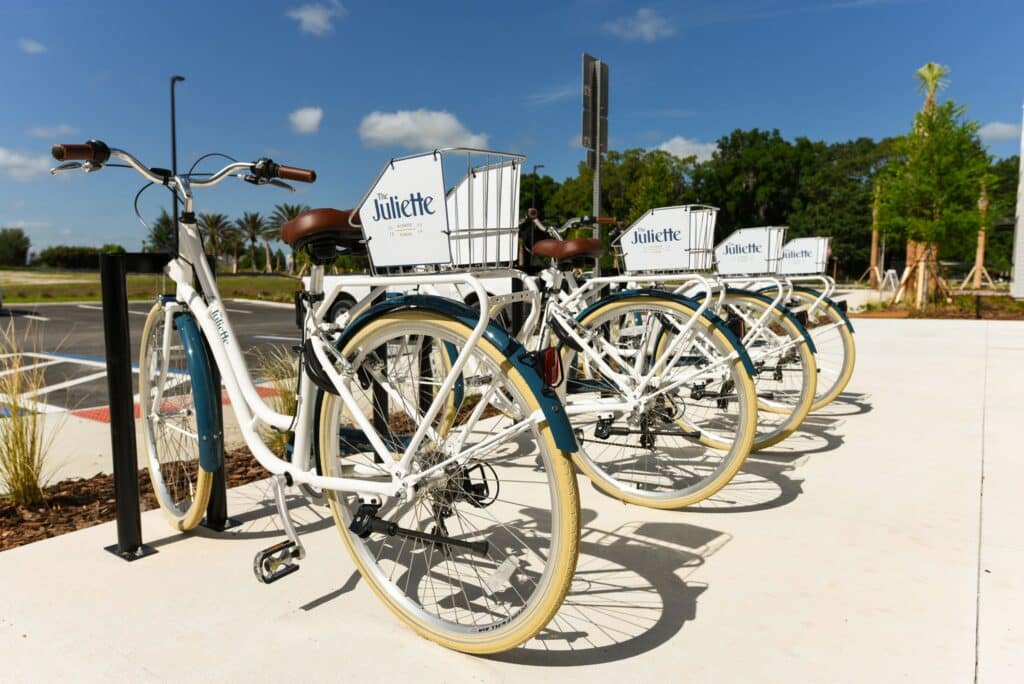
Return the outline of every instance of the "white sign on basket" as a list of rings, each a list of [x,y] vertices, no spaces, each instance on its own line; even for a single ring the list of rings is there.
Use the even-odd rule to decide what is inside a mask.
[[[785,227],[759,227],[739,229],[732,233],[715,248],[715,254],[717,265],[717,272],[722,275],[750,275],[775,273],[778,268],[784,236]]]
[[[717,210],[711,207],[685,205],[652,209],[644,214],[621,235],[618,242],[628,271],[682,271],[708,268]]]
[[[783,248],[783,254],[779,269],[779,275],[800,275],[819,274],[825,272],[830,251],[829,246],[830,238],[824,237],[808,237],[792,239]]]
[[[440,155],[428,154],[394,161],[389,164],[359,208],[359,215],[371,260],[378,267],[403,266],[450,263],[451,257],[447,231],[448,223],[441,160]]]

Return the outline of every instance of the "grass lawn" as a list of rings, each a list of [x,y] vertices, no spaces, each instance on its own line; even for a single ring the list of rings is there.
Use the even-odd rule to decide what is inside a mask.
[[[100,277],[98,272],[78,272],[19,269],[0,270],[0,286],[3,290],[4,304],[74,301],[97,301],[101,299]],[[292,277],[276,275],[233,274],[219,274],[218,283],[222,296],[226,298],[242,298],[284,302],[291,302],[300,282]],[[162,276],[154,275],[128,275],[127,280],[128,298],[134,300],[151,299],[161,293],[173,291],[173,284]]]

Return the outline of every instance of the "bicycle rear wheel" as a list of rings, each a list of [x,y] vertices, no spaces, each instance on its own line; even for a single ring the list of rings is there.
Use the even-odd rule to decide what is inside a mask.
[[[733,319],[744,334],[744,344],[754,364],[756,372],[753,378],[758,398],[758,423],[757,432],[752,449],[756,452],[781,442],[797,430],[810,411],[814,400],[817,377],[817,368],[814,355],[799,323],[791,318],[781,307],[772,307],[771,299],[755,293],[728,291],[719,316]]]
[[[797,287],[793,289],[792,297],[800,308],[807,311],[807,321],[805,325],[815,344],[817,366],[819,371],[815,396],[811,411],[818,411],[833,401],[844,391],[852,376],[856,360],[856,349],[853,334],[842,313],[831,299],[825,297],[814,307],[821,294],[811,289]]]
[[[376,532],[361,536],[350,528],[357,513],[367,510],[354,493],[326,492],[340,536],[366,582],[396,615],[423,636],[452,649],[479,654],[502,652],[531,638],[546,625],[561,604],[573,576],[578,549],[579,503],[571,462],[555,444],[549,424],[529,419],[540,406],[526,378],[509,360],[504,350],[517,348],[482,338],[414,458],[414,471],[421,472],[455,455],[455,459],[433,477],[422,481],[410,500],[386,499],[372,514],[406,532]],[[387,312],[368,322],[343,343],[341,353],[350,369],[350,387],[359,406],[371,416],[393,459],[399,458],[471,331],[467,325],[444,314],[424,308]],[[387,480],[378,457],[352,419],[351,412],[336,395],[321,392],[317,436],[320,465],[324,475]]]
[[[625,501],[654,508],[674,509],[692,505],[713,495],[730,481],[747,457],[753,443],[757,412],[753,383],[733,342],[704,315],[688,326],[696,310],[673,298],[636,295],[608,299],[580,318],[579,325],[592,332],[590,351],[577,352],[565,347],[566,398],[580,449],[573,457],[578,467],[602,490]],[[640,405],[633,412],[612,406],[626,400],[657,359],[672,353],[653,382],[642,394]],[[590,354],[598,354],[608,367],[604,371]]]
[[[156,303],[148,314],[143,331],[139,363],[139,388],[140,412],[150,478],[159,504],[170,524],[177,530],[186,531],[198,526],[206,510],[221,446],[209,363],[194,321],[188,312],[169,313],[162,303]]]

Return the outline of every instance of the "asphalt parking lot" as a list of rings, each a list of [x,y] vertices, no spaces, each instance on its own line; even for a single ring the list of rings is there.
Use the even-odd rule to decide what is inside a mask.
[[[98,302],[88,303],[5,305],[0,311],[0,325],[5,330],[11,324],[23,352],[32,357],[23,361],[24,366],[37,365],[45,372],[45,388],[38,397],[39,408],[46,412],[78,411],[107,405],[107,388],[102,308]],[[298,340],[292,307],[247,301],[228,301],[227,308],[231,323],[243,345],[250,351],[275,345],[290,344]],[[133,367],[137,362],[142,330],[151,302],[129,302],[129,317]],[[137,391],[137,374],[133,374],[133,391]]]

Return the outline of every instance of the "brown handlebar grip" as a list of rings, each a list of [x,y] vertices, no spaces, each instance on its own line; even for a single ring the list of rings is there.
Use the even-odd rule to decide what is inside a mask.
[[[70,161],[74,160],[91,162],[94,161],[95,150],[90,144],[55,144],[51,149],[52,156],[58,161]]]
[[[277,165],[277,177],[285,180],[289,180],[299,182],[312,183],[316,181],[316,171],[282,165]]]

